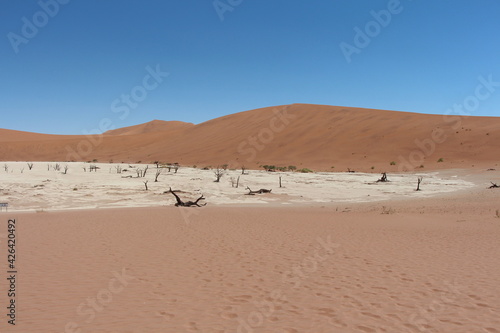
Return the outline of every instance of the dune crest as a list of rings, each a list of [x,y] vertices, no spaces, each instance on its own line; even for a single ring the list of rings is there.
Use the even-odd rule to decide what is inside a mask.
[[[347,167],[361,172],[379,168],[389,172],[404,171],[402,165],[411,164],[415,169],[423,165],[426,170],[495,165],[496,158],[491,152],[500,149],[500,133],[494,130],[500,126],[500,117],[467,117],[435,115],[346,107],[303,104],[293,104],[240,112],[207,121],[197,125],[176,121],[154,121],[139,125],[113,130],[95,137],[46,135],[6,130],[0,130],[0,160],[34,160],[85,161],[97,159],[101,161],[148,162],[158,161],[202,166],[228,164],[234,167],[244,165],[249,168],[257,168],[261,165],[294,166],[325,171],[345,171]]]

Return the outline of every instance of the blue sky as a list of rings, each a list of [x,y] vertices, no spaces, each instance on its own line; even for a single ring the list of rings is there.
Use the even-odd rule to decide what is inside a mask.
[[[217,9],[213,0],[106,0],[18,0],[0,0],[0,92],[0,128],[59,134],[77,134],[98,130],[101,119],[108,119],[115,128],[143,123],[154,119],[187,121],[197,123],[228,114],[261,107],[295,103],[327,104],[439,114],[474,95],[481,76],[500,83],[500,2],[496,0],[400,0],[332,0],[310,1],[284,0],[217,0]],[[486,98],[482,98],[469,115],[500,116],[500,87],[495,86]],[[340,46],[347,44],[358,49],[347,58]],[[370,39],[356,42],[356,27]],[[162,73],[156,81],[150,72],[158,69]],[[134,96],[128,103],[121,99],[125,95]],[[381,14],[378,22],[372,12]]]

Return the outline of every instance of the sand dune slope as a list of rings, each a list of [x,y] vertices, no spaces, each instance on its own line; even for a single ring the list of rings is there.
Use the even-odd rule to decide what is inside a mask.
[[[383,167],[388,171],[411,169],[423,165],[427,170],[457,167],[494,166],[498,159],[491,153],[500,149],[500,119],[489,117],[468,117],[429,115],[389,111],[302,104],[295,104],[241,112],[194,125],[180,122],[166,122],[158,121],[108,132],[103,135],[94,137],[76,136],[51,136],[47,138],[24,133],[0,132],[0,159],[5,160],[38,160],[85,161],[89,160],[134,162],[143,161],[150,163],[156,160],[199,166],[229,164],[235,167],[242,165],[254,168],[264,164],[286,166],[291,165],[319,170],[344,170],[348,167],[362,171],[370,171],[370,167]]]

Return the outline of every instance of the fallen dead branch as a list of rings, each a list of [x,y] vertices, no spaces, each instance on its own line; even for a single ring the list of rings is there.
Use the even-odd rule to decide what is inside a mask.
[[[272,189],[261,189],[256,191],[252,191],[247,185],[246,189],[250,192],[245,195],[253,195],[258,194],[271,193]]]
[[[170,187],[169,191],[165,191],[164,193],[172,193],[176,199],[177,202],[176,202],[175,206],[188,207],[201,207],[206,205],[208,203],[205,203],[201,205],[198,202],[201,200],[205,200],[205,199],[202,194],[196,201],[191,201],[183,202],[180,198],[175,192],[180,192],[178,191],[173,191]]]

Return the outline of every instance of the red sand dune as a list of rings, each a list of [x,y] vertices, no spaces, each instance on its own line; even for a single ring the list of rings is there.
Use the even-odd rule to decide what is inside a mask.
[[[318,170],[345,171],[347,167],[360,171],[370,171],[373,165],[377,170],[394,171],[417,168],[424,164],[423,170],[475,166],[494,167],[497,162],[496,152],[500,149],[500,133],[494,130],[500,128],[500,118],[432,115],[358,108],[301,104],[294,104],[285,106],[270,107],[232,114],[195,125],[188,123],[156,120],[148,123],[110,131],[93,137],[48,135],[5,130],[0,130],[0,159],[14,161],[31,160],[86,161],[96,159],[103,162],[137,162],[150,163],[157,160],[164,162],[177,162],[182,165],[213,166],[227,163],[234,167],[242,165],[253,169],[265,164],[280,166],[294,165],[298,167]],[[445,162],[437,163],[441,157]]]

